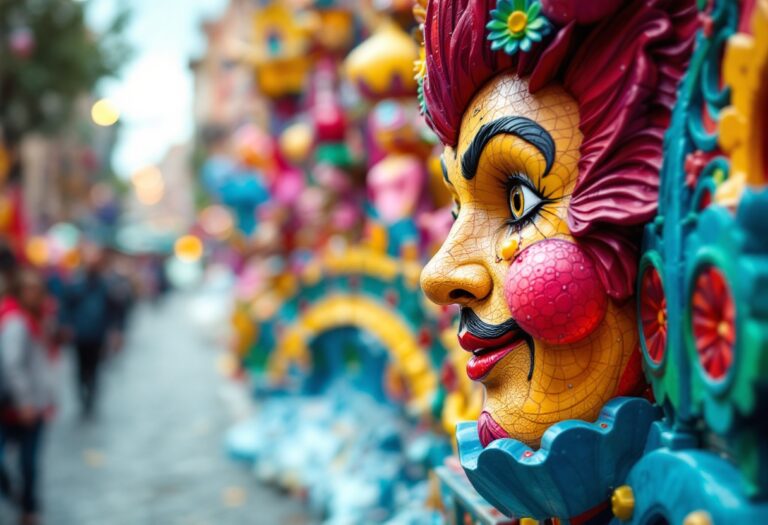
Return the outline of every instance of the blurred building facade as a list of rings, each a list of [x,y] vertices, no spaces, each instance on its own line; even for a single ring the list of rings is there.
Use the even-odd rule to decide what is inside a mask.
[[[190,66],[194,76],[194,111],[196,128],[200,139],[205,140],[209,134],[214,134],[218,131],[228,131],[244,121],[255,121],[266,125],[267,111],[265,100],[257,93],[253,68],[240,59],[245,52],[253,33],[253,4],[247,0],[230,0],[221,16],[217,19],[205,21],[202,26],[206,41],[204,53],[198,58],[191,61]]]
[[[30,134],[23,138],[20,149],[22,170],[23,200],[28,227],[33,231],[41,231],[58,222],[67,222],[82,224],[90,222],[96,209],[111,203],[115,195],[95,194],[93,189],[98,183],[110,185],[112,177],[109,161],[115,142],[118,130],[116,126],[104,127],[93,124],[90,118],[90,110],[94,101],[91,97],[83,96],[77,102],[74,124],[54,135]]]

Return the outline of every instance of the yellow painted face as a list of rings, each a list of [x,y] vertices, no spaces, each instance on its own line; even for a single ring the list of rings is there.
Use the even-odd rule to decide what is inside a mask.
[[[446,147],[443,155],[446,183],[455,201],[456,220],[445,243],[423,271],[421,281],[425,293],[437,304],[459,304],[462,308],[462,327],[458,336],[464,349],[474,353],[467,374],[486,385],[486,399],[478,427],[484,443],[506,435],[536,447],[544,431],[554,423],[567,419],[594,420],[605,403],[615,396],[621,375],[638,344],[632,304],[618,305],[608,298],[590,261],[568,230],[567,210],[577,178],[580,145],[579,110],[575,101],[559,86],[552,85],[532,95],[525,81],[510,73],[496,77],[478,93],[463,116],[457,148]]]

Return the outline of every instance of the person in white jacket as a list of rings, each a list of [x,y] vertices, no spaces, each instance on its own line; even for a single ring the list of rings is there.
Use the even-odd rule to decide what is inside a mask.
[[[32,269],[22,268],[17,273],[7,296],[0,300],[0,383],[3,393],[2,409],[0,409],[0,438],[2,444],[15,443],[19,448],[21,488],[19,496],[20,510],[20,523],[26,525],[38,523],[39,505],[37,491],[38,466],[41,449],[41,439],[46,418],[53,406],[53,391],[51,377],[50,355],[45,332],[46,304],[47,294],[44,282],[40,274]],[[8,479],[3,468],[0,481],[7,487]]]

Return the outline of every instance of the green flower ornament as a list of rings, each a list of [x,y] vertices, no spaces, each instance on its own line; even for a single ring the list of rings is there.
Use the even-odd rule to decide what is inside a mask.
[[[491,20],[486,27],[490,32],[487,37],[491,44],[491,49],[495,51],[502,49],[509,55],[513,55],[519,51],[526,52],[531,50],[534,42],[540,42],[550,31],[552,27],[550,23],[541,12],[541,3],[537,0],[499,0],[496,9],[491,11]]]

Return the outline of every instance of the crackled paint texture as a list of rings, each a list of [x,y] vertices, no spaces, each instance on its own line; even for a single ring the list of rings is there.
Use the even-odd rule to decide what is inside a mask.
[[[581,138],[578,105],[561,87],[553,84],[532,95],[525,80],[513,74],[498,75],[477,93],[463,116],[457,148],[447,147],[444,152],[447,184],[456,202],[457,219],[443,246],[422,273],[422,288],[436,304],[458,304],[472,309],[483,322],[497,326],[513,316],[510,305],[527,315],[525,303],[542,299],[520,295],[534,293],[512,282],[507,285],[511,297],[504,297],[508,272],[528,272],[538,257],[517,258],[528,249],[558,257],[569,257],[583,266],[585,256],[568,230],[567,211],[577,177]],[[544,431],[558,421],[574,418],[594,421],[603,405],[616,394],[621,374],[638,344],[632,303],[618,304],[609,298],[591,269],[580,275],[579,285],[570,290],[572,303],[585,302],[592,305],[580,312],[554,312],[533,322],[516,319],[534,340],[533,367],[526,343],[520,343],[482,379],[486,389],[485,411],[509,436],[536,447]],[[546,161],[540,150],[519,137],[507,134],[490,139],[482,152],[476,176],[468,180],[461,172],[461,158],[482,125],[507,116],[527,117],[545,129],[556,143],[555,159],[550,172],[546,174]],[[545,326],[561,314],[571,326],[565,335],[548,333]],[[519,192],[521,183],[510,181],[510,176],[525,177],[534,191]],[[502,256],[502,247],[512,238],[517,241],[517,249]],[[515,210],[529,210],[512,225]],[[555,238],[573,246],[545,245]]]

